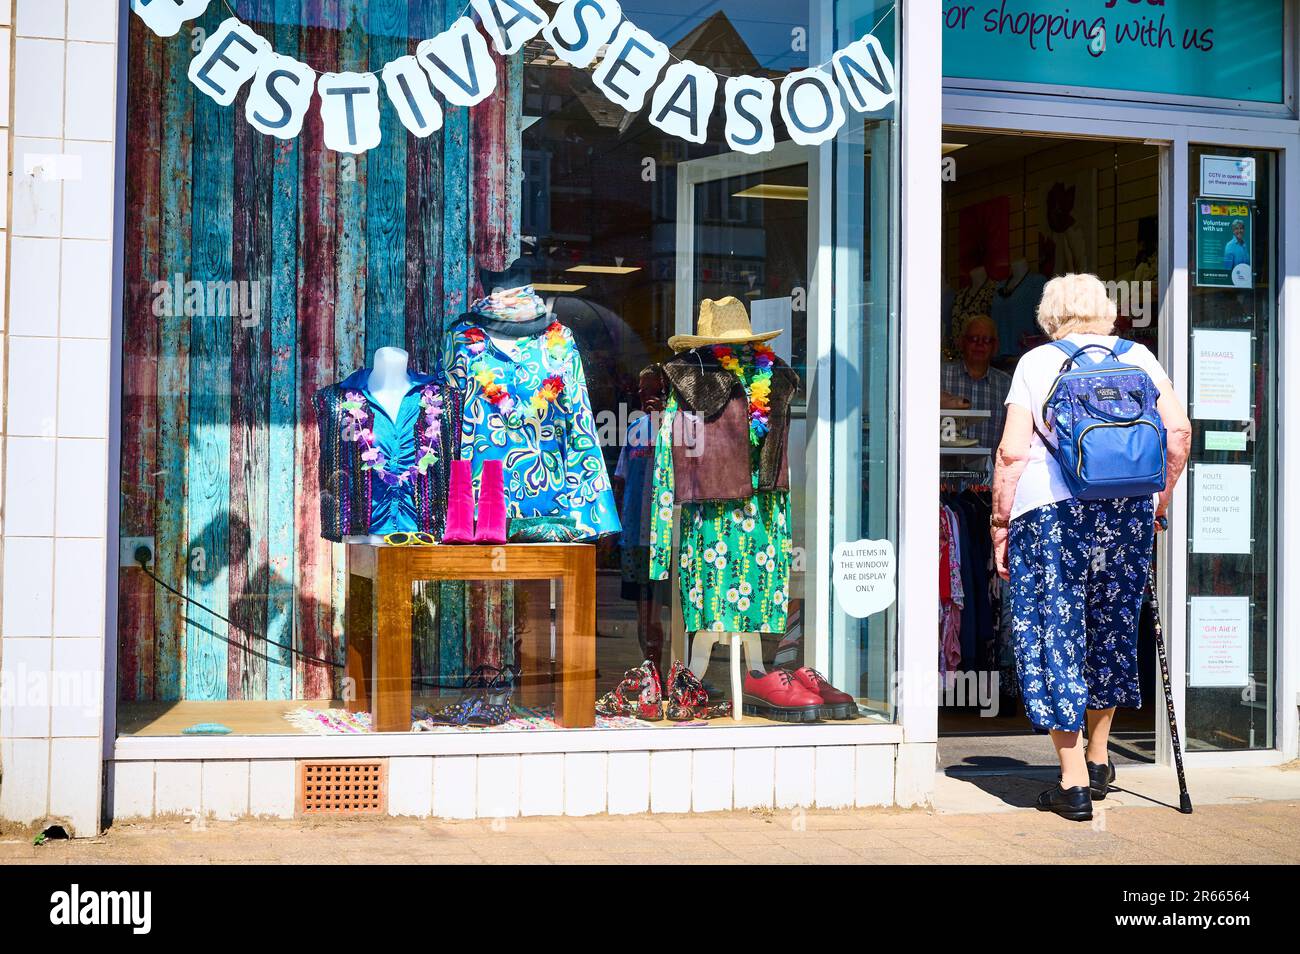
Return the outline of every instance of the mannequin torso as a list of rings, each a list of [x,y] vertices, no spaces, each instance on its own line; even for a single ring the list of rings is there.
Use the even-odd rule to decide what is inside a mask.
[[[395,422],[399,417],[401,406],[413,383],[409,374],[409,354],[397,347],[382,347],[376,350],[371,371],[366,387],[372,400]],[[376,534],[348,535],[345,539],[349,543],[380,545],[383,541],[382,535]]]
[[[413,385],[408,370],[409,357],[407,351],[394,347],[381,347],[375,352],[373,366],[367,384],[367,388],[375,402],[386,412],[391,419],[396,420],[403,400]]]

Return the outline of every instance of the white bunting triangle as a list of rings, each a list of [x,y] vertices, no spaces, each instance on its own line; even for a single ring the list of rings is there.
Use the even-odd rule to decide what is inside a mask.
[[[318,72],[310,65],[274,51],[266,39],[235,17],[226,18],[204,41],[187,68],[190,81],[220,105],[230,106],[249,85],[244,110],[247,121],[262,133],[284,139],[299,136],[314,97],[322,114],[327,149],[349,153],[363,153],[381,143],[381,77],[386,99],[405,129],[422,139],[443,127],[445,106],[474,107],[497,91],[498,67],[493,55],[515,56],[540,33],[560,61],[582,70],[594,66],[590,80],[610,101],[633,113],[649,106],[647,121],[659,130],[694,143],[705,143],[722,83],[723,140],[731,150],[757,154],[775,148],[774,111],[778,111],[793,142],[814,147],[834,137],[846,122],[846,107],[861,114],[889,111],[897,94],[894,66],[879,40],[869,33],[834,53],[828,62],[788,73],[780,81],[754,76],[721,77],[707,67],[676,57],[663,42],[625,18],[619,0],[561,0],[550,14],[534,0],[467,0],[479,22],[464,14],[439,34],[421,41],[413,53],[385,62],[378,72]],[[171,37],[208,9],[211,0],[131,0],[131,9],[158,36]]]

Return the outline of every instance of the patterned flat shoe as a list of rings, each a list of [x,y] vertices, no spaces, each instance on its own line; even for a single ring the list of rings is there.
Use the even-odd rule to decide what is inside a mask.
[[[673,663],[668,682],[669,692],[668,696],[667,715],[671,721],[681,722],[722,717],[731,715],[731,705],[727,703],[710,704],[709,694],[704,685],[684,663],[679,660]]]
[[[640,666],[627,671],[618,686],[603,695],[596,703],[595,707],[598,714],[610,717],[620,716],[631,717],[647,721],[661,721],[663,717],[662,708],[662,690],[659,675],[652,661],[647,660]]]

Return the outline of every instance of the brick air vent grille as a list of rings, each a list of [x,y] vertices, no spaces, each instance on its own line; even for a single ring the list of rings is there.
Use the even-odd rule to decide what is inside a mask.
[[[300,814],[334,816],[386,813],[387,807],[387,760],[332,760],[328,761],[304,761],[299,764],[298,809]]]

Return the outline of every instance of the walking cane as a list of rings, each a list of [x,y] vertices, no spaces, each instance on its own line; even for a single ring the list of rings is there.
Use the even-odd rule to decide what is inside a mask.
[[[1192,814],[1193,808],[1187,788],[1176,716],[1173,699],[1167,656],[1155,586],[1155,563],[1154,558],[1151,562],[1147,583],[1147,591],[1152,610],[1154,636],[1157,648],[1162,678],[1171,738],[1174,754],[1180,793],[1179,804],[1179,811],[1184,814]],[[1161,516],[1157,521],[1162,531],[1167,528],[1167,519]]]

